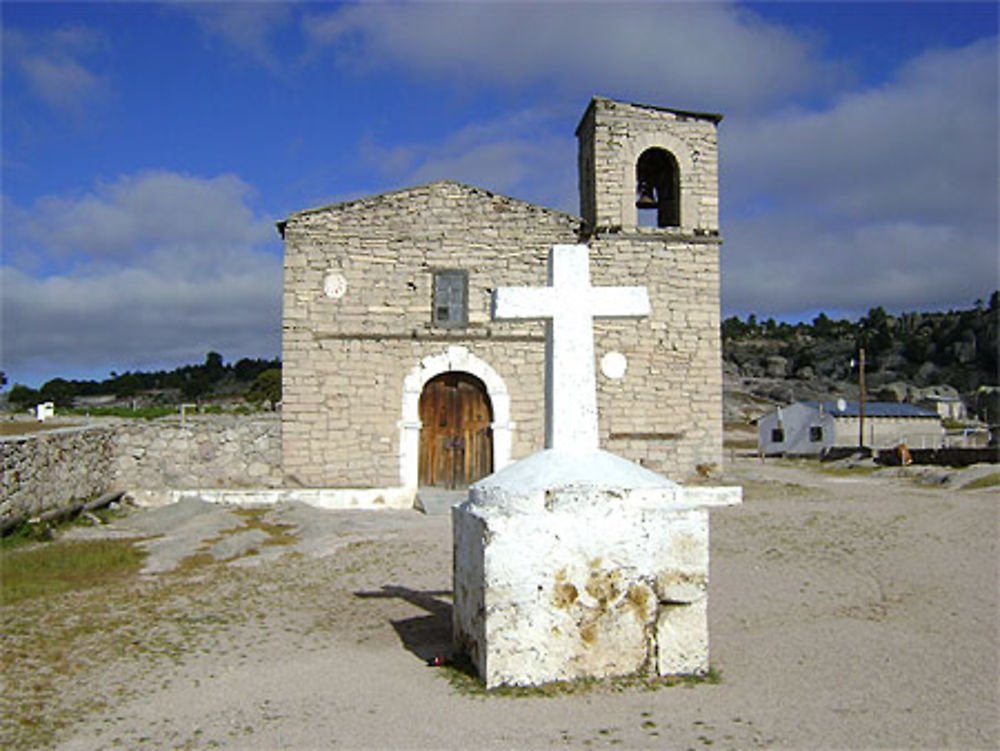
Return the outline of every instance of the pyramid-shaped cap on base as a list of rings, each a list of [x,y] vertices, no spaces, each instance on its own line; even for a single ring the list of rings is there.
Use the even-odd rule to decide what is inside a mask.
[[[467,504],[485,510],[514,513],[539,513],[592,508],[606,510],[616,507],[674,509],[690,508],[707,505],[726,505],[739,502],[739,488],[686,488],[635,463],[602,450],[578,452],[546,449],[514,463],[474,484],[470,489]]]

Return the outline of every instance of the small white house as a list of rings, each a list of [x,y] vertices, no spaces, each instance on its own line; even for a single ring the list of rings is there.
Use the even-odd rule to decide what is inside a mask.
[[[36,405],[35,410],[35,414],[36,418],[39,422],[43,422],[54,417],[55,412],[54,407],[54,403],[50,401],[42,403]]]
[[[819,455],[830,448],[858,446],[859,441],[860,403],[839,400],[835,402],[804,401],[780,408],[758,419],[758,451],[763,455],[793,455],[798,456]],[[864,430],[864,446],[873,449],[884,449],[904,444],[911,448],[940,448],[943,444],[944,431],[939,414],[935,411],[909,404],[889,402],[870,402],[865,405]]]

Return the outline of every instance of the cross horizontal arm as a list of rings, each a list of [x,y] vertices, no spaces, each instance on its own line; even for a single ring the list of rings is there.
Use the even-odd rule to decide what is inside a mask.
[[[557,297],[552,287],[504,287],[495,290],[492,299],[492,319],[514,319],[527,320],[552,318],[557,308]]]

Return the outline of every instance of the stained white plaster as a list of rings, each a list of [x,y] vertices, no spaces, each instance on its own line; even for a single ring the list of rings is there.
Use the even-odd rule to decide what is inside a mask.
[[[159,505],[189,499],[196,499],[212,503],[220,503],[244,506],[274,505],[280,503],[297,501],[320,509],[335,510],[356,509],[361,510],[412,509],[414,501],[414,489],[405,487],[389,488],[359,488],[353,489],[313,488],[291,488],[256,490],[205,489],[201,490],[170,490],[161,494],[154,490],[144,494],[139,505]]]
[[[602,450],[584,452],[547,449],[531,455],[473,484],[469,491],[469,502],[479,507],[504,509],[506,513],[539,513],[565,507],[582,511],[591,506],[605,506],[610,502],[618,508],[650,508],[660,510],[678,510],[708,506],[734,505],[741,502],[741,489],[737,487],[684,487],[637,464]]]
[[[694,602],[686,603],[668,604],[661,608],[656,622],[656,639],[658,647],[657,672],[661,675],[688,674],[703,674],[709,670],[709,649],[707,619],[707,596]]]
[[[453,510],[453,536],[455,541],[454,626],[457,647],[469,655],[487,686],[538,684],[558,680],[631,674],[645,669],[660,674],[707,672],[708,666],[708,635],[704,604],[707,598],[709,551],[707,510],[619,506],[615,490],[604,490],[604,503],[594,503],[582,510],[574,505],[536,513],[466,503]]]
[[[345,277],[339,271],[332,271],[325,276],[324,281],[324,294],[328,297],[334,299],[340,299],[347,292],[347,282]]]
[[[453,633],[457,650],[469,656],[487,686],[537,684],[556,680],[629,674],[645,670],[667,673],[703,673],[708,670],[707,598],[709,558],[707,506],[741,503],[741,488],[685,488],[628,460],[598,449],[592,320],[596,316],[636,316],[649,314],[645,288],[593,288],[590,284],[587,246],[554,246],[550,254],[548,288],[499,288],[494,294],[494,319],[546,319],[546,449],[510,465],[470,486],[468,500],[453,509],[454,575]]]
[[[616,351],[612,351],[606,353],[601,360],[601,371],[605,377],[615,380],[623,378],[627,370],[627,359],[624,354]]]
[[[586,450],[597,449],[599,445],[593,335],[593,318],[619,318],[648,316],[650,312],[649,298],[645,287],[593,287],[590,282],[589,249],[587,245],[554,245],[549,254],[548,287],[501,287],[493,292],[493,318],[497,320],[546,320],[546,448]]]

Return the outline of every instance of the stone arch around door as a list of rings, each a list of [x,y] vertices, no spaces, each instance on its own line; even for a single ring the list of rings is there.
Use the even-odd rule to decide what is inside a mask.
[[[491,424],[493,470],[498,471],[510,463],[513,430],[515,426],[510,419],[510,397],[503,379],[484,361],[462,346],[451,346],[443,353],[424,357],[404,378],[402,401],[402,418],[398,424],[400,432],[400,481],[403,486],[416,489],[419,482],[420,431],[421,427],[419,407],[420,397],[427,382],[439,375],[450,372],[468,373],[481,381],[485,388],[492,410],[493,420]]]

